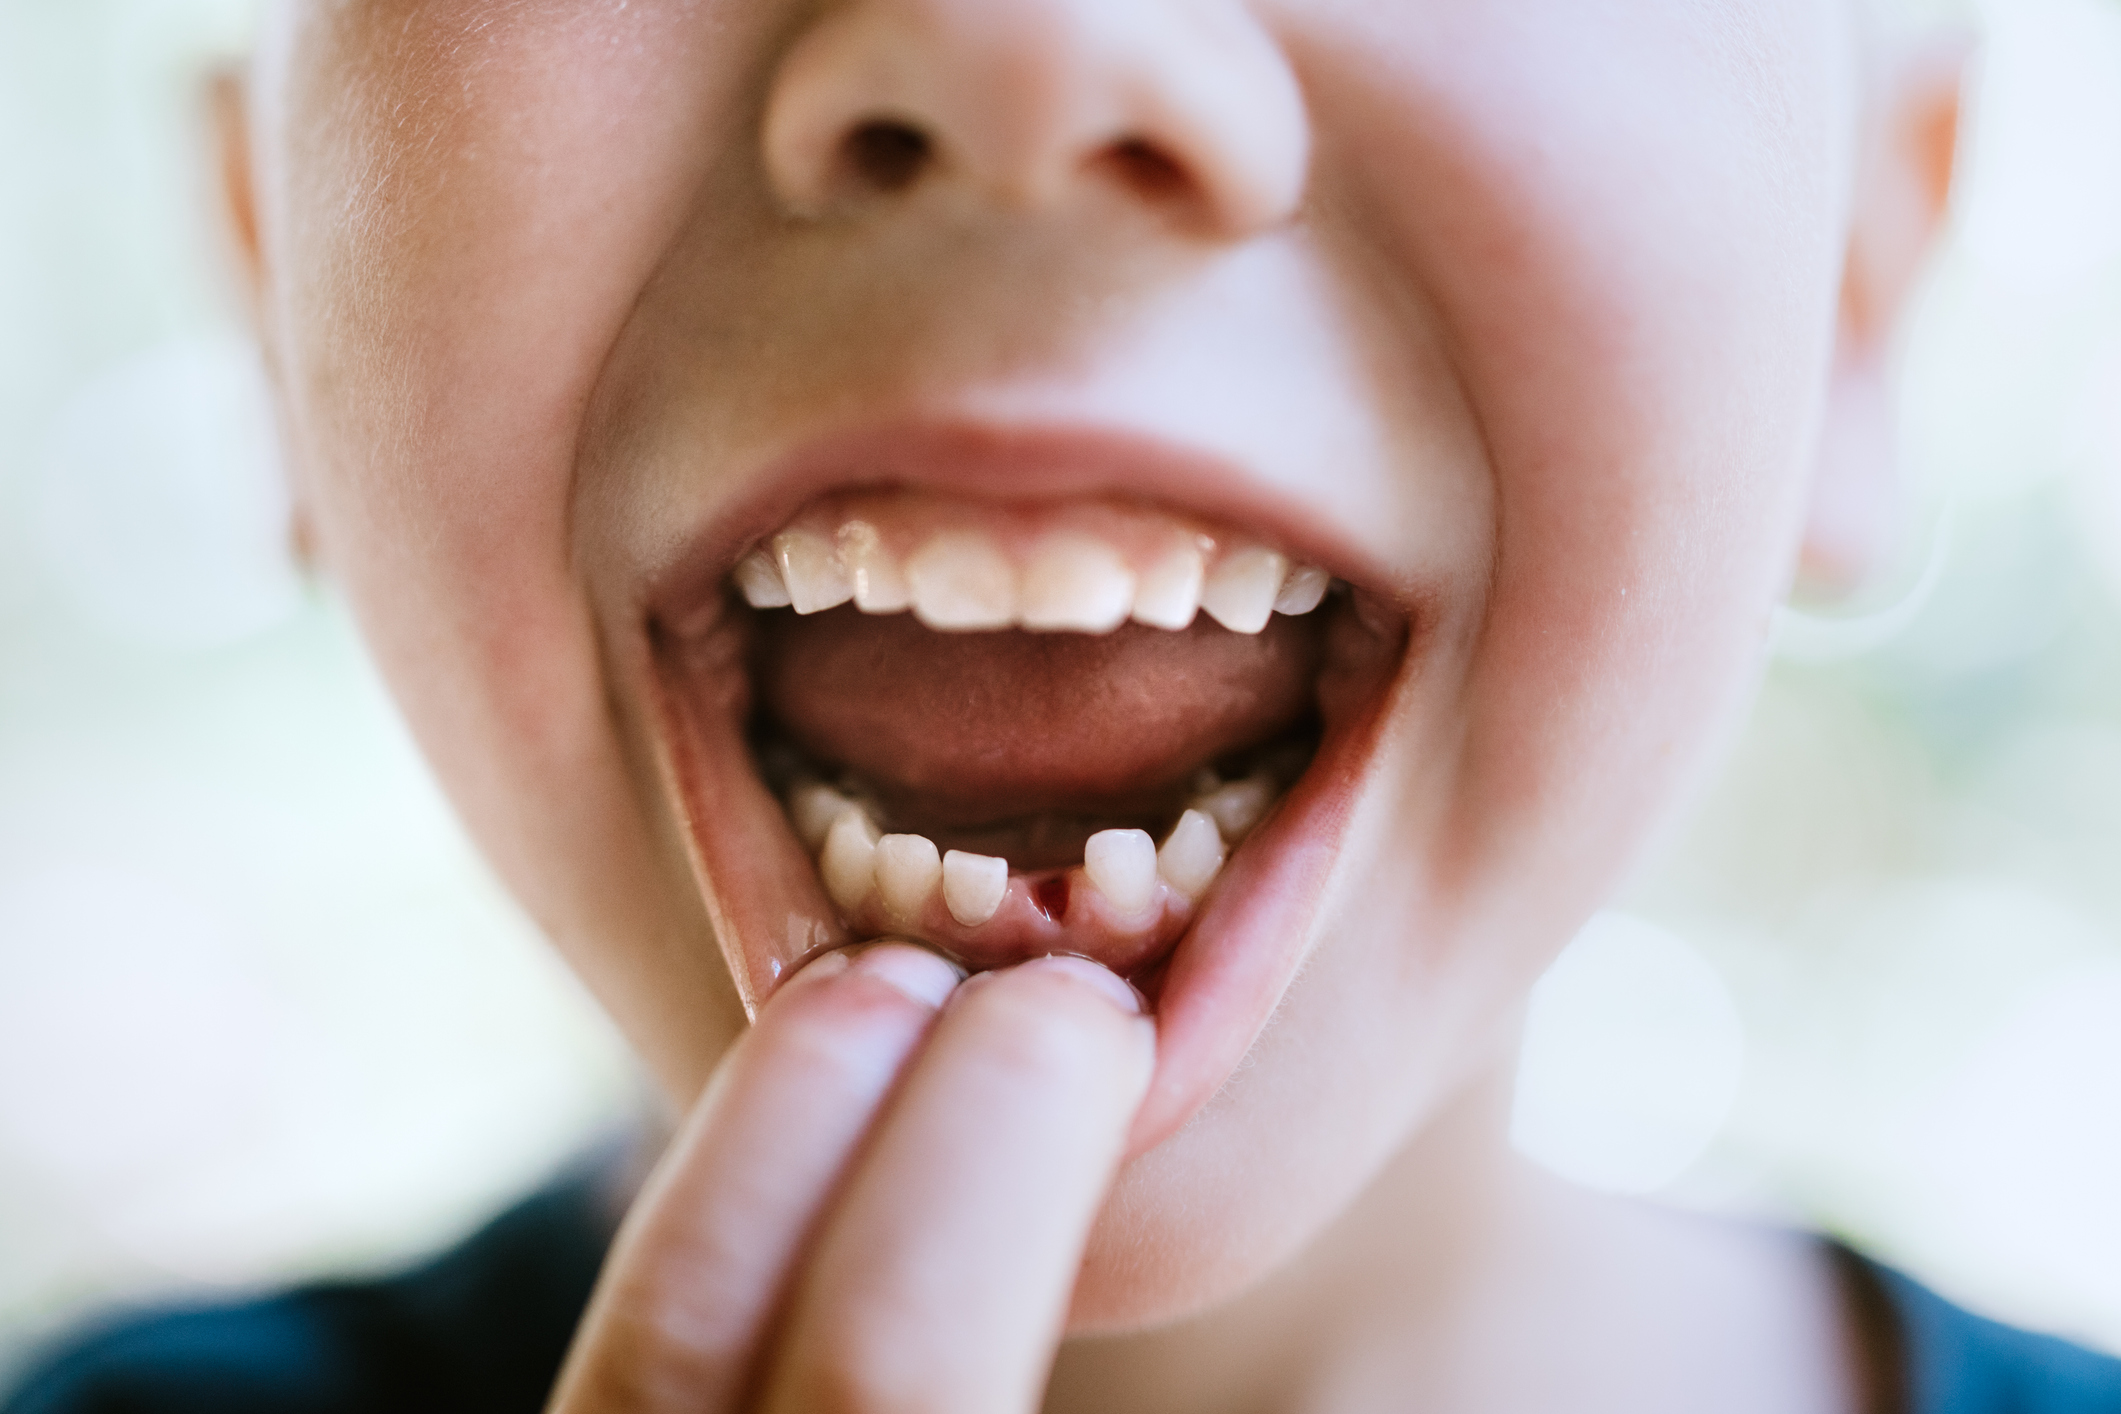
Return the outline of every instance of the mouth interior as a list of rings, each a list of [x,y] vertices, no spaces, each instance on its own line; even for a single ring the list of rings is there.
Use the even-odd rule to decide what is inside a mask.
[[[1263,771],[1293,781],[1318,740],[1315,686],[1323,645],[1321,616],[1276,617],[1259,634],[1239,634],[1204,618],[1177,632],[1131,623],[1103,635],[1002,630],[972,633],[937,633],[910,616],[864,616],[850,605],[812,616],[771,615],[754,642],[755,741],[768,780],[783,791],[805,775],[824,779],[866,806],[882,831],[923,835],[941,848],[1003,858],[1020,871],[1062,868],[1082,861],[1087,840],[1101,830],[1137,828],[1162,841],[1190,803],[1227,779],[1243,780]]]
[[[1345,785],[1360,775],[1335,728],[1383,693],[1407,628],[1366,594],[1249,536],[1129,503],[970,507],[896,490],[826,496],[740,558],[685,653],[679,697],[696,742],[679,753],[692,801],[755,799],[750,812],[694,808],[695,838],[718,927],[791,938],[769,975],[817,947],[887,935],[919,939],[976,970],[1053,952],[1086,955],[1139,982],[1156,977],[1219,891],[1263,871],[1246,839],[1275,817],[1309,772]],[[758,837],[759,814],[777,807],[785,830]],[[834,915],[806,931],[797,916],[823,905]],[[753,785],[734,784],[735,756]]]

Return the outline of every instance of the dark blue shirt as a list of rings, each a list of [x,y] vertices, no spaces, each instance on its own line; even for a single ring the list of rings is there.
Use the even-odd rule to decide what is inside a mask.
[[[36,1371],[4,1407],[4,1414],[458,1414],[534,1414],[543,1407],[612,1235],[595,1180],[587,1178],[542,1190],[436,1261],[388,1280],[315,1285],[250,1303],[135,1315],[89,1331]]]
[[[1863,1263],[1888,1300],[1894,1322],[1905,1409],[1911,1414],[2116,1414],[2121,1411],[2121,1363],[2055,1338],[2002,1325],[1966,1312],[1896,1271]]]
[[[134,1316],[83,1336],[33,1374],[0,1414],[535,1414],[542,1409],[611,1237],[609,1219],[593,1174],[549,1189],[520,1204],[443,1258],[394,1279],[309,1287],[253,1303]],[[1848,1254],[1843,1265],[1854,1286],[1867,1343],[1886,1352],[1887,1367],[1871,1402],[1875,1414],[2121,1414],[2121,1363],[2061,1341],[1999,1325],[1966,1312],[1899,1274]]]

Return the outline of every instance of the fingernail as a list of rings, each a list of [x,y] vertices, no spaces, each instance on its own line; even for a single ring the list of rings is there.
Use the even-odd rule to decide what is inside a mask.
[[[852,964],[855,971],[880,979],[927,1008],[939,1008],[965,977],[964,971],[934,951],[906,942],[888,939],[860,949]]]
[[[1082,957],[1063,954],[1055,954],[1025,962],[1022,966],[1027,969],[1038,969],[1060,973],[1096,990],[1127,1014],[1140,1015],[1144,1009],[1142,997],[1130,984],[1105,967]]]

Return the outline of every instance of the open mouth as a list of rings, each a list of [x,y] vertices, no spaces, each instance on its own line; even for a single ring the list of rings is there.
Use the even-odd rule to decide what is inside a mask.
[[[1413,626],[1405,612],[1279,527],[1211,519],[1110,477],[1095,489],[1063,489],[988,475],[978,490],[877,474],[857,465],[768,528],[722,546],[652,613],[667,779],[684,812],[702,894],[750,1008],[813,954],[882,935],[919,940],[976,972],[1056,952],[1091,957],[1132,982],[1169,1023],[1180,1004],[1219,1039],[1189,1065],[1211,1091],[1265,1021],[1299,963]]]

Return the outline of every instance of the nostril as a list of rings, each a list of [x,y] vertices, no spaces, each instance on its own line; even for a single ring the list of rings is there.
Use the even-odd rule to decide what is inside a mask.
[[[842,145],[842,160],[857,185],[872,191],[887,193],[899,191],[913,183],[933,158],[933,145],[926,132],[901,121],[878,119],[860,123],[847,136]]]
[[[895,211],[931,188],[956,194],[932,210],[959,210],[956,195],[1014,215],[1048,214],[1078,200],[1139,205],[1192,236],[1223,240],[1248,236],[1288,220],[1300,208],[1310,168],[1310,121],[1306,96],[1275,35],[1239,17],[1252,6],[1236,5],[1084,3],[1080,0],[850,0],[793,9],[820,12],[792,41],[770,77],[758,118],[761,174],[784,215],[801,220]]]
[[[1160,205],[1188,196],[1195,185],[1186,168],[1150,140],[1139,137],[1128,137],[1112,143],[1092,158],[1093,165],[1101,166],[1128,191],[1149,202]]]

